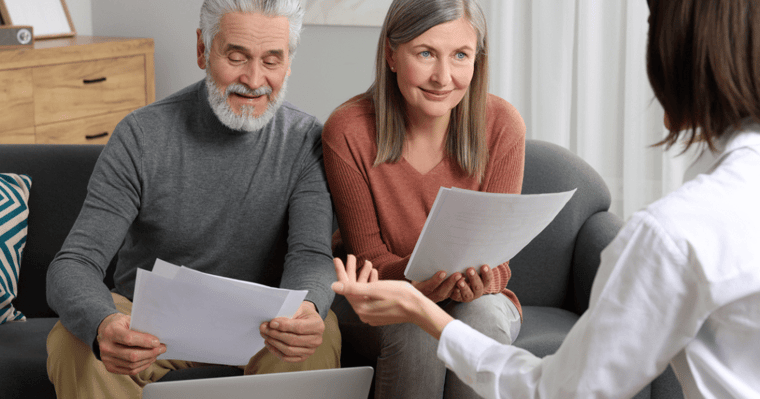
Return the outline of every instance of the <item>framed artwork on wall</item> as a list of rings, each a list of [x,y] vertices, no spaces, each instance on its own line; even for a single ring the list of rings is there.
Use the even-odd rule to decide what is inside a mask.
[[[375,27],[381,27],[392,0],[301,0],[306,12],[303,24],[314,25],[370,26]]]
[[[53,38],[75,36],[76,32],[65,2],[65,0],[0,0],[0,16],[5,25],[29,25],[33,26],[34,40]]]

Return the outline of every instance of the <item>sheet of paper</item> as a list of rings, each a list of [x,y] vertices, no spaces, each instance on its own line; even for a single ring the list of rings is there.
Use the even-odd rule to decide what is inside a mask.
[[[495,267],[511,259],[550,223],[574,194],[575,190],[560,193],[527,195],[487,193],[455,188],[451,189],[441,187],[405,270],[405,275],[409,280],[422,281],[427,280],[440,270],[446,271],[448,275],[457,272],[462,272],[471,267],[478,268],[485,264]]]
[[[259,327],[262,322],[281,316],[291,317],[305,298],[307,291],[297,291],[273,288],[262,285],[208,274],[157,260],[152,272],[138,268],[130,328],[154,335],[167,346],[167,352],[161,355],[159,359],[174,359],[228,365],[246,365],[251,357],[264,347],[264,341],[259,332]]]

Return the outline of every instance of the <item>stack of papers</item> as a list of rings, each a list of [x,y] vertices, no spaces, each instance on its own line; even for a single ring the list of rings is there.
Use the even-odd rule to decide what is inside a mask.
[[[168,348],[158,359],[172,359],[228,365],[246,365],[251,357],[264,347],[264,340],[260,335],[259,326],[264,322],[277,317],[292,317],[303,301],[308,292],[273,288],[258,284],[203,273],[183,266],[179,267],[157,259],[152,272],[138,268],[130,329],[155,335]]]
[[[493,268],[511,259],[550,223],[574,194],[575,190],[559,193],[530,195],[490,193],[454,188],[450,189],[441,187],[405,270],[406,279],[417,281],[427,280],[440,270],[446,271],[448,276],[456,272],[463,272],[470,267],[478,269],[484,264]]]

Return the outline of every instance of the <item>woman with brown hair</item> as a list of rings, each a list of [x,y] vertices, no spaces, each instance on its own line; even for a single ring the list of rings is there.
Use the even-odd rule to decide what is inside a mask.
[[[369,264],[357,276],[355,258],[349,257],[346,267],[336,258],[339,281],[332,288],[347,297],[361,319],[374,326],[410,321],[440,340],[437,357],[486,398],[627,398],[633,396],[671,364],[687,398],[760,398],[760,187],[760,39],[760,0],[651,0],[647,69],[654,92],[664,108],[669,135],[660,145],[703,146],[702,157],[713,157],[712,163],[679,189],[633,215],[602,255],[588,308],[554,355],[540,359],[521,349],[496,342],[446,314],[411,285],[403,282],[378,281]]]
[[[454,187],[487,192],[520,193],[523,178],[525,126],[518,112],[506,101],[488,93],[488,50],[485,17],[475,0],[394,0],[385,19],[378,46],[375,81],[367,92],[352,99],[335,110],[324,126],[323,139],[325,166],[339,224],[339,236],[346,251],[374,264],[380,279],[404,280],[404,270],[440,187]],[[338,298],[333,308],[338,316],[343,336],[356,351],[377,360],[375,391],[377,398],[467,398],[478,396],[438,360],[435,353],[436,341],[412,325],[373,327],[361,322],[343,298]],[[441,271],[427,280],[412,283],[438,306],[499,342],[509,344],[517,337],[520,327],[520,306],[515,294],[505,288],[511,273],[507,263],[500,265],[461,265],[468,270],[447,276]]]

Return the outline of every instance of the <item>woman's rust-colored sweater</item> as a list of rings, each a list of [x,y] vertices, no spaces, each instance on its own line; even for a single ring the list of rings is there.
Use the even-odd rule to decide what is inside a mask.
[[[405,269],[440,187],[454,187],[485,192],[506,193],[520,193],[523,179],[525,144],[525,125],[517,110],[505,100],[490,94],[487,103],[487,138],[489,158],[482,183],[462,170],[454,158],[446,157],[428,173],[421,174],[405,160],[373,166],[377,151],[374,109],[369,100],[355,97],[336,109],[325,124],[322,136],[325,168],[338,220],[340,237],[347,252],[356,256],[359,261],[369,260],[378,271],[380,279],[403,280]],[[521,307],[514,293],[506,288],[511,272],[507,262],[493,269],[495,279],[485,292],[492,293],[500,292],[509,297],[521,313]],[[466,265],[478,268],[482,265]]]

